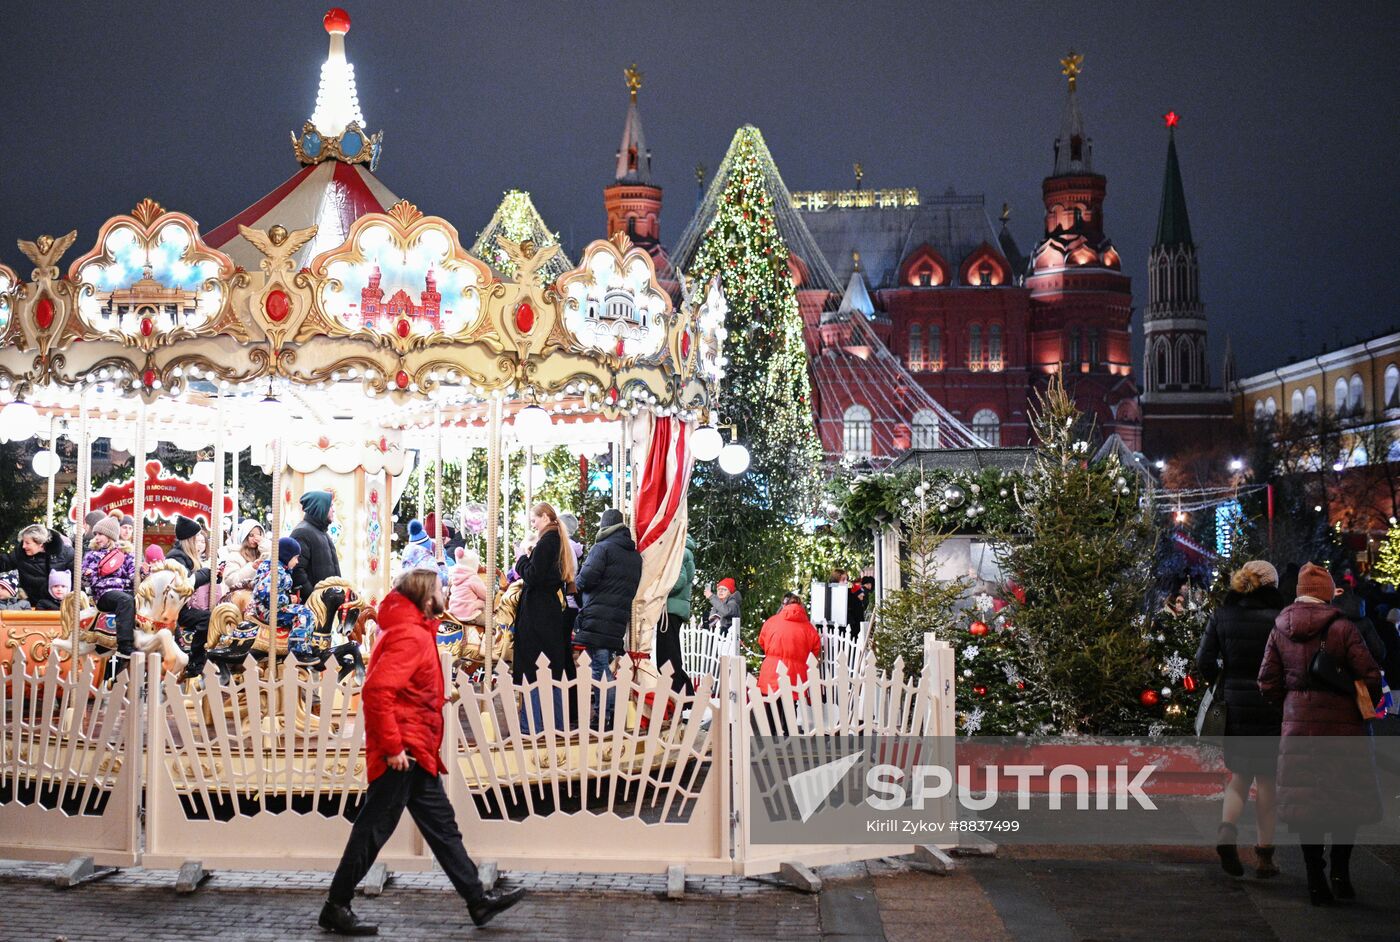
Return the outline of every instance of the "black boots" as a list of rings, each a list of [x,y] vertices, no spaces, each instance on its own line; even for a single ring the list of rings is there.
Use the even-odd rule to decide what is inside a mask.
[[[1348,844],[1343,845],[1333,844],[1330,850],[1330,881],[1332,894],[1339,900],[1353,900],[1357,897],[1350,879],[1349,865],[1352,851],[1352,845]]]
[[[1312,905],[1323,905],[1333,902],[1334,898],[1328,884],[1322,844],[1303,844],[1302,849],[1306,868],[1309,897]]]
[[[475,926],[482,927],[489,923],[495,916],[513,907],[523,899],[527,892],[525,888],[518,888],[514,890],[486,893],[481,899],[468,905],[469,913]]]
[[[1244,869],[1239,856],[1236,844],[1237,838],[1237,826],[1227,823],[1222,823],[1219,827],[1217,844],[1216,849],[1221,861],[1222,869],[1229,875],[1233,877],[1243,876]]]
[[[1277,876],[1281,872],[1274,862],[1274,854],[1275,848],[1271,846],[1259,846],[1254,847],[1257,863],[1256,873],[1258,878],[1265,879]]]
[[[349,905],[340,906],[328,901],[323,905],[318,922],[321,929],[345,936],[372,936],[378,934],[378,926],[363,922],[353,912]]]

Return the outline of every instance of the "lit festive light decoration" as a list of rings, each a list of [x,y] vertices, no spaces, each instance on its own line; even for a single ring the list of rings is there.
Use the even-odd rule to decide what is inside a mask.
[[[718,457],[718,462],[721,469],[729,475],[739,475],[746,471],[750,464],[750,455],[746,447],[738,443],[730,443],[722,448]]]
[[[41,422],[41,418],[33,406],[24,400],[15,400],[0,410],[0,433],[7,441],[22,441],[32,437],[38,432]]]
[[[716,459],[724,446],[723,438],[718,429],[713,426],[702,426],[695,431],[691,438],[691,450],[694,457],[701,461],[708,461]]]
[[[552,425],[552,418],[546,410],[537,405],[531,405],[518,412],[514,418],[513,425],[517,439],[526,446],[542,445],[549,434]]]
[[[1169,129],[1173,129],[1179,124],[1179,115],[1173,110],[1163,115],[1165,126]]]
[[[360,109],[355,83],[353,66],[348,61],[345,54],[344,38],[350,27],[350,17],[343,9],[333,8],[324,16],[323,23],[331,39],[328,55],[322,67],[315,108],[310,120],[325,137],[339,137],[352,122],[364,127],[364,119]]]
[[[41,477],[50,477],[56,475],[61,467],[61,460],[55,452],[46,449],[36,452],[32,460],[32,466],[35,473]]]

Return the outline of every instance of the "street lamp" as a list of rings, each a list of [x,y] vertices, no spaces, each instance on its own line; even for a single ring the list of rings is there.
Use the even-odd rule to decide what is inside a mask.
[[[1233,472],[1238,472],[1243,470],[1244,464],[1241,459],[1236,458],[1229,461],[1229,469]]]

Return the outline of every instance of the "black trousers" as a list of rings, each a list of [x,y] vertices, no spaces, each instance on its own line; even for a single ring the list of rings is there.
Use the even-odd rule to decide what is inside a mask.
[[[383,846],[393,834],[406,808],[458,893],[469,903],[479,901],[485,893],[476,866],[466,852],[451,804],[446,795],[439,777],[426,772],[416,763],[411,763],[409,770],[401,772],[390,769],[369,784],[364,803],[354,823],[348,843],[330,886],[329,901],[337,905],[349,905],[359,882],[364,878]]]
[[[135,602],[132,594],[115,590],[104,592],[95,605],[99,611],[115,615],[115,626],[118,654],[131,655],[134,650],[135,612]]]
[[[206,650],[210,612],[206,610],[193,609],[185,605],[180,611],[177,617],[177,622],[189,643],[189,661],[186,672],[192,675],[201,672],[206,660]]]
[[[658,624],[656,642],[656,658],[658,671],[668,663],[673,667],[672,688],[675,693],[693,694],[693,684],[683,665],[681,638],[681,628],[685,620],[682,616],[666,612]]]

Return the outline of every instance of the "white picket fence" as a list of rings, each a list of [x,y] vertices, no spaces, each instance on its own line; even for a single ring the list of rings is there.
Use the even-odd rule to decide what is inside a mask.
[[[691,873],[768,873],[789,860],[817,864],[908,852],[912,846],[774,846],[752,841],[748,809],[754,738],[781,727],[823,749],[822,733],[954,735],[951,649],[930,640],[921,674],[879,673],[868,660],[854,672],[840,656],[829,673],[813,662],[808,680],[794,689],[784,673],[778,689],[763,694],[735,651],[737,632],[707,640],[709,660],[695,665],[693,695],[671,691],[668,666],[657,680],[622,658],[614,680],[593,681],[584,660],[573,677],[555,677],[542,668],[532,682],[516,684],[504,668],[482,687],[442,669],[456,700],[445,705],[446,785],[473,856],[508,869],[656,873],[678,864]],[[109,688],[94,677],[89,659],[72,682],[53,663],[25,672],[22,659],[1,675],[0,730],[4,744],[0,769],[0,856],[48,860],[91,854],[101,862],[171,869],[190,859],[223,869],[333,869],[365,788],[363,725],[357,681],[286,670],[273,682],[254,664],[225,686],[211,668],[198,683],[162,676],[155,657]],[[380,858],[393,869],[427,869],[432,857],[407,815]],[[542,732],[522,726],[520,707],[539,695]],[[610,695],[616,703],[610,721],[598,714]],[[144,793],[146,816],[144,834],[137,814]]]
[[[681,628],[682,662],[687,673],[693,677],[698,675],[719,676],[721,660],[725,657],[740,657],[741,653],[739,619],[734,619],[734,624],[726,631],[711,627],[706,623],[684,623]]]

